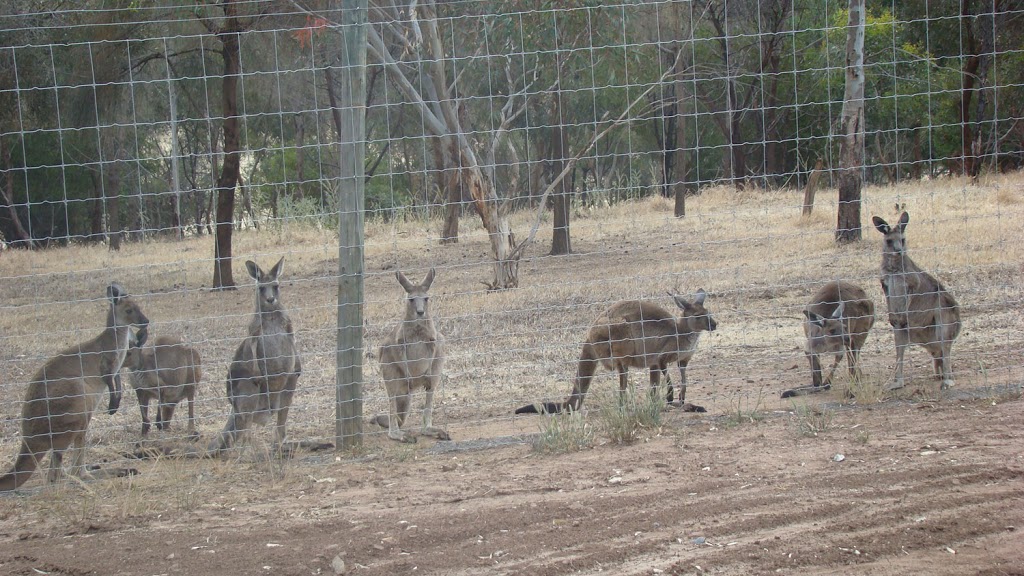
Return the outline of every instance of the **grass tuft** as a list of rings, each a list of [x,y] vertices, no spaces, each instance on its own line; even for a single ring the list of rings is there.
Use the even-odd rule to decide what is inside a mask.
[[[535,452],[549,454],[561,454],[579,451],[591,447],[593,443],[595,434],[593,428],[586,420],[581,411],[569,411],[549,416],[542,419],[538,436],[532,441],[532,447]]]
[[[805,403],[799,404],[794,403],[794,413],[797,430],[800,435],[810,437],[815,437],[827,431],[832,428],[835,410],[815,406],[811,406]]]
[[[766,415],[764,411],[764,388],[760,387],[755,398],[751,398],[750,394],[740,394],[734,397],[731,409],[727,416],[727,425],[732,426],[736,426],[748,423],[756,423],[765,419]]]
[[[859,405],[877,404],[883,401],[888,397],[888,393],[885,381],[873,378],[869,378],[865,373],[858,377],[850,378],[847,388],[846,397],[852,397],[855,402]]]
[[[645,436],[648,431],[655,431],[661,428],[661,412],[662,406],[660,398],[653,398],[646,391],[628,395],[621,401],[616,400],[606,402],[601,406],[600,417],[602,431],[613,443],[626,444],[634,442]]]

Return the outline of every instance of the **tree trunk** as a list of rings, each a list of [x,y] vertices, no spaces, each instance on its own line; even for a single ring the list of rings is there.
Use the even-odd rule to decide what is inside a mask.
[[[445,215],[441,237],[441,244],[453,244],[458,243],[459,231],[459,219],[461,214],[462,190],[461,182],[457,175],[457,170],[452,167],[452,156],[443,142],[448,138],[436,138],[437,145],[435,149],[436,175],[440,198],[443,199]],[[452,142],[451,146],[458,146]]]
[[[809,176],[805,186],[803,207],[802,208],[802,216],[808,216],[812,214],[817,187],[823,172],[823,160],[819,158],[816,163],[815,167]]]
[[[117,251],[121,248],[122,232],[120,221],[120,202],[121,164],[120,160],[115,160],[105,171],[103,175],[104,182],[106,211],[107,215],[107,224],[108,250]],[[116,157],[120,157],[119,150]]]
[[[563,255],[571,253],[570,225],[571,185],[569,178],[562,178],[559,187],[559,193],[553,197],[553,234],[550,255]],[[555,175],[559,174],[564,170],[567,156],[566,128],[563,121],[560,85],[556,85],[552,100],[551,128],[552,146],[552,171]]]
[[[685,200],[687,191],[687,182],[689,165],[686,147],[686,124],[684,112],[684,97],[681,88],[682,80],[678,80],[677,93],[678,100],[676,109],[679,116],[674,124],[676,135],[675,139],[676,147],[673,153],[676,158],[674,165],[674,179],[672,185],[674,200],[674,216],[679,219],[686,216]]]
[[[90,210],[90,235],[87,237],[90,242],[101,242],[104,237],[104,216],[105,208],[104,189],[99,171],[90,170],[89,174],[94,190]]]
[[[849,0],[849,15],[846,57],[846,82],[841,124],[844,137],[840,149],[839,201],[836,239],[840,244],[861,240],[861,199],[862,171],[864,163],[864,62],[865,0]]]
[[[983,139],[983,120],[987,103],[987,94],[985,90],[988,72],[993,58],[995,17],[991,11],[994,7],[990,4],[988,9],[983,11],[975,20],[978,26],[978,34],[980,41],[976,74],[977,82],[977,98],[974,119],[975,127],[970,151],[971,163],[967,175],[976,182],[980,174],[983,163],[984,150]]]
[[[224,157],[221,173],[217,183],[216,230],[213,289],[231,289],[235,286],[232,273],[232,239],[235,192],[240,172],[240,146],[239,123],[237,108],[237,89],[240,66],[239,25],[235,0],[225,0],[222,5],[226,19],[225,25],[216,33],[223,46],[224,73],[222,92],[222,106],[224,141],[223,149]]]
[[[20,247],[34,248],[35,244],[30,235],[22,224],[21,219],[13,200],[14,196],[13,178],[14,170],[10,150],[6,147],[4,139],[0,137],[0,156],[3,160],[5,170],[3,174],[4,176],[4,185],[0,188],[0,192],[6,205],[15,235],[15,241],[10,243]]]
[[[224,70],[222,97],[224,132],[224,160],[217,183],[217,220],[213,259],[213,286],[214,290],[234,288],[234,279],[231,275],[231,235],[234,216],[234,191],[238,186],[241,169],[239,147],[240,143],[238,97],[241,56],[239,45],[239,22],[237,8],[233,0],[225,0],[222,6],[226,20],[224,27],[217,31],[217,36],[223,46]]]
[[[973,155],[971,151],[972,135],[970,119],[971,115],[970,110],[977,70],[980,62],[977,53],[977,43],[974,35],[973,16],[970,12],[971,2],[962,2],[960,29],[966,33],[964,41],[967,49],[963,51],[972,55],[964,61],[961,77],[961,96],[959,108],[961,135],[961,161],[958,170],[960,174],[968,174],[973,172]]]

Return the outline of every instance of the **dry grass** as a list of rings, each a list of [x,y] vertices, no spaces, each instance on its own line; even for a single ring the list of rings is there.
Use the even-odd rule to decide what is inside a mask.
[[[550,223],[545,224],[521,263],[519,290],[488,294],[481,282],[492,278],[487,239],[476,218],[464,218],[460,244],[442,247],[438,242],[439,222],[413,218],[366,223],[365,414],[384,412],[386,406],[375,358],[376,348],[400,315],[402,290],[393,277],[396,267],[419,279],[430,265],[439,269],[433,289],[435,316],[449,343],[445,387],[435,400],[435,424],[450,427],[455,438],[536,431],[535,420],[509,418],[514,407],[544,398],[562,398],[568,392],[584,331],[603,308],[621,298],[651,298],[669,306],[665,290],[709,290],[707,305],[719,322],[719,330],[704,337],[689,369],[689,400],[707,407],[712,414],[736,414],[741,421],[761,412],[789,407],[777,397],[780,390],[809,383],[799,311],[822,282],[840,277],[861,284],[875,301],[880,314],[863,354],[864,383],[882,384],[890,377],[894,353],[878,282],[881,237],[868,225],[873,214],[892,219],[898,202],[912,214],[907,236],[916,261],[944,281],[962,304],[965,328],[952,353],[959,388],[1021,380],[1024,320],[1021,316],[1024,206],[1018,199],[1024,176],[991,176],[976,186],[955,178],[864,190],[864,242],[840,247],[833,242],[835,194],[823,192],[812,216],[800,218],[801,192],[714,188],[688,200],[686,219],[673,219],[670,202],[657,198],[578,212],[572,226],[574,255],[549,258]],[[251,258],[265,264],[286,255],[282,295],[296,325],[304,369],[289,421],[290,436],[297,439],[332,439],[334,427],[334,347],[336,308],[336,235],[329,230],[293,225],[235,233],[237,291],[210,292],[212,240],[207,237],[126,245],[118,254],[93,245],[34,252],[8,251],[0,255],[0,361],[0,388],[7,398],[21,398],[25,383],[48,355],[97,333],[104,319],[104,286],[115,279],[138,296],[153,324],[151,335],[176,334],[198,347],[206,363],[197,405],[198,424],[206,442],[223,425],[228,409],[222,390],[227,364],[251,314],[253,293],[241,262]],[[116,416],[96,415],[91,431],[90,459],[119,460],[121,451],[138,440],[139,415],[132,395],[128,394]],[[908,353],[909,388],[938,396],[938,383],[930,379],[930,359],[918,348]],[[195,506],[190,483],[164,485],[148,476],[134,481],[139,490],[170,492],[166,506],[185,509]],[[19,428],[20,403],[0,405],[0,452],[13,455]],[[191,464],[166,464],[170,476],[192,480],[222,467],[205,462],[194,470]],[[534,214],[520,211],[510,218],[519,238],[525,237]],[[263,482],[279,482],[294,472],[262,469],[251,472]],[[166,441],[185,428],[180,407],[171,433],[153,433]],[[593,389],[613,389],[614,374],[604,373],[595,380]],[[367,440],[369,450],[400,450],[376,437]],[[418,426],[422,397],[415,397],[408,426]],[[846,375],[839,375],[836,390],[821,399],[840,400]],[[256,442],[270,437],[270,429],[259,429]],[[633,371],[634,381],[646,381],[646,375]],[[872,397],[860,390],[858,403]]]

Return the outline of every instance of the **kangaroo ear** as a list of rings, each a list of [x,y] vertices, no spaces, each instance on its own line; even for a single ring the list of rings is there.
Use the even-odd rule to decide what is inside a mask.
[[[840,301],[837,307],[830,318],[834,319],[840,319],[844,313],[845,302]]]
[[[903,233],[906,227],[909,222],[909,213],[903,212],[899,220],[898,225],[899,233]]]
[[[268,276],[270,280],[277,280],[282,272],[283,271],[284,257],[283,255],[280,260],[275,264],[273,268],[269,271]]]
[[[695,305],[702,306],[707,296],[706,291],[702,288],[697,291],[695,296],[694,303]]]
[[[113,304],[119,303],[123,298],[127,296],[127,293],[123,287],[116,283],[111,283],[107,288],[107,296]]]
[[[681,309],[685,311],[689,310],[693,306],[689,302],[684,299],[681,295],[677,294],[671,294],[676,305]]]
[[[810,310],[805,309],[803,312],[805,316],[810,323],[820,327],[824,326],[825,319],[821,316]]]
[[[432,267],[427,274],[425,278],[421,284],[421,288],[424,290],[428,290],[430,287],[435,277],[435,269]]]
[[[880,217],[875,216],[871,219],[876,229],[883,234],[888,234],[891,229],[886,221]]]
[[[402,286],[407,293],[411,293],[414,287],[409,281],[403,273],[399,270],[400,271],[396,271],[396,276],[398,281]]]
[[[259,266],[254,262],[250,260],[244,262],[249,275],[254,279],[259,280],[261,273]]]

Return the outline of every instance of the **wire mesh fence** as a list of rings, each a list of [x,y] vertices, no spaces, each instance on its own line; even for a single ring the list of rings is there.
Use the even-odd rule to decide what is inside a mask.
[[[458,441],[537,431],[537,418],[512,414],[522,404],[567,399],[591,325],[615,302],[638,299],[682,315],[667,291],[692,301],[701,288],[718,329],[702,335],[687,372],[687,400],[717,414],[793,408],[779,393],[812,381],[804,351],[803,310],[824,282],[843,279],[863,287],[878,311],[861,358],[863,377],[855,381],[840,370],[832,402],[853,386],[865,402],[864,381],[882,390],[891,382],[895,353],[879,271],[883,239],[869,224],[875,214],[894,224],[907,211],[909,255],[946,286],[960,304],[963,326],[951,356],[957,391],[977,391],[1021,381],[1022,164],[1024,160],[1023,6],[1012,1],[938,7],[930,3],[868,2],[864,34],[866,79],[861,243],[835,244],[835,190],[847,44],[847,2],[734,2],[467,2],[370,3],[366,111],[364,394],[366,417],[388,412],[379,350],[407,312],[398,270],[415,284],[435,269],[429,310],[446,346],[446,364],[434,402],[434,423]],[[8,3],[0,20],[0,126],[4,251],[0,256],[3,448],[17,453],[27,390],[44,362],[102,333],[109,308],[108,285],[119,282],[149,319],[148,338],[175,337],[198,351],[203,364],[194,407],[201,449],[217,436],[232,412],[224,385],[235,356],[251,346],[257,286],[242,264],[251,259],[266,272],[282,257],[279,300],[292,321],[301,369],[287,423],[291,440],[333,442],[338,251],[338,116],[340,12],[321,3],[236,1],[183,7],[150,3],[53,11],[39,3]],[[99,410],[89,426],[90,448],[110,459],[136,450],[143,426],[126,368],[123,405],[113,416],[102,413],[107,382],[95,392]],[[907,387],[877,398],[940,397],[929,356],[917,346],[907,353]],[[618,376],[600,368],[585,407],[613,402]],[[182,405],[167,430],[149,429],[148,439],[187,441]],[[805,188],[816,169],[821,189],[805,215]],[[424,394],[416,393],[406,428],[418,428]],[[647,385],[646,369],[632,369],[630,379],[639,392]],[[382,440],[387,430],[367,421],[368,441]],[[270,441],[273,427],[256,427],[256,437]]]

